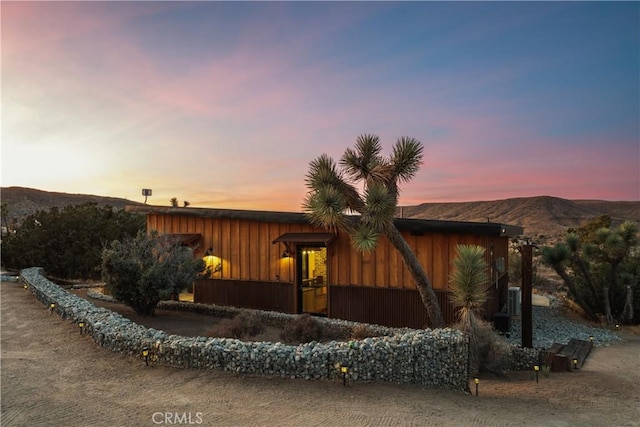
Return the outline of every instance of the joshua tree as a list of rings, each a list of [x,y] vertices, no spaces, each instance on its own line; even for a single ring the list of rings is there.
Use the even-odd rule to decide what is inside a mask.
[[[544,263],[552,267],[563,280],[567,286],[571,295],[579,306],[583,309],[585,313],[591,320],[598,321],[598,318],[585,300],[583,296],[579,291],[572,277],[567,271],[566,264],[571,256],[571,251],[570,247],[563,243],[559,243],[552,247],[544,247],[542,251],[542,258]]]
[[[580,230],[568,233],[564,243],[557,244],[553,247],[545,247],[542,252],[543,262],[553,267],[566,284],[572,297],[583,309],[588,317],[595,321],[599,321],[595,311],[604,313],[607,323],[615,323],[614,312],[622,315],[624,320],[631,320],[633,311],[632,302],[633,287],[625,287],[625,304],[620,303],[621,281],[624,275],[620,273],[620,267],[623,262],[632,252],[637,243],[637,224],[626,220],[618,229],[613,230],[607,227],[602,227],[597,229],[587,228],[588,233]],[[579,286],[579,278],[585,283],[584,290]],[[601,283],[599,291],[597,283]]]
[[[363,252],[374,250],[381,235],[385,236],[398,251],[415,281],[420,295],[429,317],[431,327],[438,328],[444,325],[440,307],[430,282],[417,258],[395,225],[393,220],[396,211],[399,193],[398,184],[412,179],[418,171],[423,156],[423,145],[414,138],[404,137],[398,139],[389,157],[385,157],[381,154],[382,148],[378,136],[365,134],[358,137],[354,148],[348,148],[344,153],[338,166],[332,158],[324,154],[311,161],[306,178],[306,184],[309,191],[303,203],[303,208],[311,224],[330,229],[340,229],[350,234],[353,247]],[[359,184],[363,187],[362,194],[357,190]]]
[[[610,265],[610,279],[603,282],[603,291],[605,315],[608,323],[611,324],[615,321],[613,317],[611,307],[614,303],[616,292],[619,285],[619,268],[621,263],[637,243],[637,237],[638,229],[636,224],[630,221],[626,221],[616,230],[612,230],[608,228],[602,228],[596,231],[595,237],[597,249],[592,249],[596,257]],[[627,300],[632,300],[632,287],[626,287]],[[626,303],[624,313],[626,308]]]
[[[487,272],[487,264],[485,260],[485,249],[476,245],[457,245],[457,255],[453,262],[453,271],[450,277],[451,289],[451,301],[457,308],[462,330],[469,336],[469,375],[475,377],[478,373],[480,364],[478,334],[479,323],[478,314],[487,297],[487,289],[489,282]]]

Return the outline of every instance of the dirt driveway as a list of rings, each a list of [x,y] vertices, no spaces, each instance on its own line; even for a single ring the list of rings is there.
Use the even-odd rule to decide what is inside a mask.
[[[640,426],[640,336],[624,336],[625,342],[608,347],[594,349],[582,369],[572,373],[553,373],[536,384],[530,373],[516,373],[505,379],[481,378],[478,397],[457,392],[381,383],[349,383],[344,388],[341,382],[294,380],[282,378],[243,376],[224,372],[180,369],[158,366],[146,366],[142,360],[119,355],[100,348],[86,336],[81,336],[77,327],[49,312],[33,295],[13,282],[1,282],[1,426],[142,426],[177,425],[226,426],[495,426]]]

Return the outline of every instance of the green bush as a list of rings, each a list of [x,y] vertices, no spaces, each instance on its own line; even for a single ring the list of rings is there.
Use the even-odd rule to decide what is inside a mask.
[[[110,291],[114,298],[128,305],[141,315],[153,315],[158,302],[169,298],[171,294],[178,294],[196,279],[205,269],[205,264],[203,260],[194,258],[191,250],[174,243],[153,233],[149,235],[140,231],[135,238],[126,238],[122,241],[113,241],[103,250],[102,259],[102,272],[106,287]]]
[[[14,232],[2,238],[2,267],[16,270],[36,266],[44,268],[46,274],[62,279],[100,279],[101,255],[104,244],[109,241],[122,239],[127,236],[134,236],[145,227],[145,216],[138,214],[133,214],[109,206],[99,207],[94,202],[80,205],[67,206],[61,210],[55,207],[47,211],[40,211],[24,220]]]

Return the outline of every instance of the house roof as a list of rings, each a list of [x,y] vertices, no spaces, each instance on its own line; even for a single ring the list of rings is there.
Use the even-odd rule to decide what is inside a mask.
[[[146,214],[192,216],[199,217],[241,219],[259,221],[281,223],[308,224],[308,220],[304,213],[268,211],[186,207],[173,207],[146,205],[129,205],[124,208],[128,212]],[[430,232],[455,233],[512,237],[524,234],[523,227],[498,223],[433,220],[408,218],[397,218],[393,220],[399,230],[409,232],[413,235],[420,235]]]

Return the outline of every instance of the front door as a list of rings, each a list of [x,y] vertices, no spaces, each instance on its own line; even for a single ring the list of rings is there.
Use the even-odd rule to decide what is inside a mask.
[[[323,315],[327,315],[327,248],[323,245],[298,245],[296,253],[296,263],[297,269],[296,273],[298,289],[298,302],[299,312]]]

